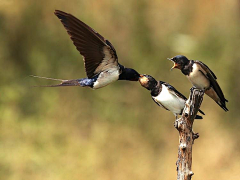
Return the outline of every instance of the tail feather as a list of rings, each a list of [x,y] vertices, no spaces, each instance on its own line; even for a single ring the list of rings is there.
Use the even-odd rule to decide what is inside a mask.
[[[215,90],[214,88],[213,90],[212,86],[210,89],[205,91],[205,93],[215,101],[223,110],[228,111],[227,107],[226,106],[226,102],[228,102],[228,100],[224,97],[222,92],[220,92],[221,90],[219,86],[219,88]],[[219,91],[215,91],[217,90]]]
[[[220,102],[216,102],[223,110],[227,112],[228,111],[229,111],[226,106],[225,103],[224,101],[224,104],[221,100]],[[227,100],[226,102],[228,102]]]
[[[196,115],[195,119],[203,119],[203,117],[198,115]]]
[[[67,80],[59,79],[44,77],[32,75],[29,75],[32,77],[45,79],[57,81],[61,81],[61,82],[60,84],[52,85],[48,85],[32,86],[33,87],[54,87],[69,86],[81,86],[81,85],[78,80]]]
[[[59,79],[51,78],[39,76],[34,75],[30,75],[30,77],[40,78],[45,79],[59,81],[63,81],[61,82],[66,81],[68,80]]]
[[[205,115],[205,114],[201,109],[197,110],[203,115]]]

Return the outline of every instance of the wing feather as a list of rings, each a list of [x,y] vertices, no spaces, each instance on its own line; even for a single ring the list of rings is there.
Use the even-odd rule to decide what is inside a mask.
[[[187,98],[182,94],[178,91],[172,86],[169,84],[165,82],[163,84],[167,87],[169,87],[167,88],[171,90],[169,92],[172,94],[185,100],[187,100]]]
[[[165,82],[163,84],[167,87],[168,87],[170,91],[169,92],[174,95],[185,100],[186,102],[187,98],[185,96],[178,91],[172,86],[169,84]],[[205,115],[205,113],[201,110],[200,109],[198,110],[201,114]]]
[[[223,104],[224,103],[225,105],[225,100],[227,103],[227,100],[226,100],[222,91],[216,79],[217,79],[217,78],[213,72],[208,68],[208,66],[203,63],[199,61],[195,61],[195,63],[197,63],[203,70],[204,71],[199,71],[203,74],[209,79],[211,85],[221,100]]]
[[[116,51],[115,50],[111,43],[108,41],[102,36],[90,27],[72,15],[64,12],[62,11],[57,10],[56,9],[55,14],[61,21],[66,30],[77,49],[83,57],[86,73],[89,79],[90,78],[91,78],[97,74],[99,74],[107,65],[111,64],[111,66],[118,66],[117,57]],[[100,66],[101,68],[98,67]]]
[[[207,65],[200,61],[196,60],[194,62],[198,64],[208,73],[212,75],[214,79],[217,79],[216,75],[215,75]]]
[[[152,96],[153,101],[159,106],[169,111],[169,109],[168,109],[159,102],[155,100],[156,99]]]

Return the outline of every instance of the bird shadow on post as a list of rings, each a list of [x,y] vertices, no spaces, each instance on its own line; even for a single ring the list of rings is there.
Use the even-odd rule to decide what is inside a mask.
[[[199,89],[191,88],[190,93],[189,99],[186,102],[181,118],[177,119],[174,124],[175,128],[179,131],[179,142],[178,155],[178,159],[176,163],[177,169],[177,180],[191,180],[192,175],[194,174],[192,171],[192,146],[194,142],[194,140],[198,138],[199,134],[198,133],[194,133],[192,129],[194,120],[201,105],[203,99],[204,91]]]

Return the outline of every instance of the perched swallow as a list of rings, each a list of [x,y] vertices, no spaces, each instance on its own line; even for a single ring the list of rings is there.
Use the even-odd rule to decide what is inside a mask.
[[[179,55],[170,59],[174,64],[174,66],[170,69],[172,69],[176,68],[181,70],[184,75],[185,75],[195,88],[199,89],[204,90],[206,94],[214,100],[223,110],[228,111],[227,107],[226,106],[227,99],[225,99],[224,95],[218,83],[217,82],[217,78],[213,72],[209,69],[209,67],[200,61],[196,60],[188,60],[185,56]]]
[[[182,114],[183,109],[184,109],[187,98],[175,89],[174,87],[167,83],[162,81],[156,81],[152,76],[148,75],[140,75],[139,81],[142,86],[151,91],[152,98],[155,103],[161,107],[172,112],[175,116],[176,120],[177,118],[177,116]],[[202,119],[202,116],[197,115],[195,119]],[[199,112],[204,115],[205,115],[204,112],[202,112],[199,108]]]
[[[43,78],[48,79],[62,81],[60,84],[47,86],[41,86],[44,87],[74,86],[90,87],[96,89],[106,86],[114,81],[121,80],[138,81],[139,77],[139,73],[133,69],[125,67],[118,63],[118,57],[115,49],[111,43],[98,33],[90,27],[72,15],[62,11],[56,10],[54,13],[61,21],[66,30],[77,49],[83,57],[87,78],[70,80],[66,80],[49,78],[34,76],[33,77]]]

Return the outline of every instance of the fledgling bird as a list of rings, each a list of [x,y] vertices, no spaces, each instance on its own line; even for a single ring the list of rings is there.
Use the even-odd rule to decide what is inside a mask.
[[[151,91],[151,95],[154,102],[161,107],[172,112],[175,116],[176,120],[177,118],[177,116],[182,114],[183,109],[184,109],[187,98],[175,89],[174,87],[167,83],[162,81],[156,81],[152,76],[143,74],[145,75],[140,75],[139,81],[142,86]],[[196,119],[202,119],[202,116],[197,115],[195,118]],[[202,112],[199,108],[199,112],[204,115],[205,115],[204,112]]]
[[[71,86],[75,86],[90,87],[96,89],[106,86],[111,83],[118,80],[138,81],[139,77],[139,73],[133,69],[125,67],[118,63],[118,57],[115,49],[111,43],[98,33],[90,27],[72,15],[59,10],[55,10],[54,14],[59,18],[77,49],[83,57],[87,78],[78,79],[70,80],[66,80],[33,76],[35,77],[53,80],[62,81],[60,84],[55,85],[43,86],[39,87],[48,87]]]
[[[185,75],[195,88],[199,89],[204,90],[206,94],[214,100],[223,110],[228,111],[227,107],[226,106],[227,99],[225,99],[224,95],[217,81],[217,77],[216,76],[209,68],[209,67],[202,62],[197,60],[188,60],[188,58],[182,55],[178,55],[174,57],[169,59],[170,60],[174,63],[174,65],[171,69],[171,70],[175,68],[180,69],[183,74]]]

